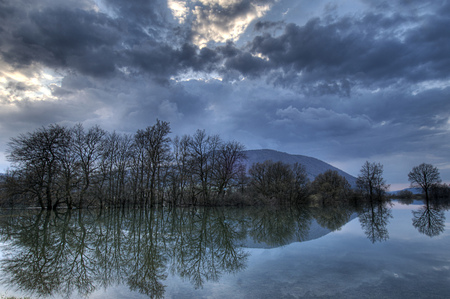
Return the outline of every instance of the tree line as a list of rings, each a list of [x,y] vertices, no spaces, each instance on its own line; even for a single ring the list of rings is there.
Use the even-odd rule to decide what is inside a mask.
[[[80,124],[70,127],[53,124],[12,138],[8,145],[8,157],[11,167],[1,179],[1,204],[9,206],[19,205],[36,205],[42,209],[101,207],[148,207],[156,205],[219,205],[296,204],[311,201],[326,204],[337,200],[361,198],[382,199],[389,187],[383,177],[383,166],[378,163],[365,162],[357,179],[357,189],[353,190],[347,180],[335,171],[329,170],[317,176],[313,182],[309,182],[304,165],[269,161],[253,164],[247,169],[244,145],[236,141],[224,141],[217,135],[207,135],[205,130],[198,130],[192,135],[169,137],[171,130],[168,122],[157,120],[155,124],[133,134],[110,133],[96,125],[86,129]],[[438,170],[431,166],[419,166],[429,173],[426,183],[420,182],[421,175],[414,176],[410,173],[410,181],[422,187],[426,195],[440,182]]]
[[[243,145],[235,141],[223,141],[218,135],[208,136],[203,129],[190,136],[175,137],[172,141],[168,136],[171,132],[168,122],[157,120],[155,124],[137,132],[133,135],[108,132],[96,125],[86,130],[80,123],[71,128],[53,124],[19,136],[10,140],[8,159],[12,164],[4,179],[3,189],[8,194],[9,200],[17,202],[35,202],[40,208],[53,209],[62,205],[69,207],[83,208],[89,206],[124,206],[128,205],[149,206],[164,203],[177,205],[186,204],[197,204],[206,205],[213,204],[212,199],[224,196],[225,192],[239,183],[239,179],[245,171]]]

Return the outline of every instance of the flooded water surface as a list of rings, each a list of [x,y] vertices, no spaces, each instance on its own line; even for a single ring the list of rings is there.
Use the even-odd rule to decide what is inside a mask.
[[[96,210],[45,212],[30,210],[21,211],[15,210],[3,211],[0,218],[1,258],[0,294],[19,297],[62,298],[316,298],[450,298],[450,236],[449,211],[441,206],[416,202],[409,205],[394,203],[373,203],[353,208],[341,206],[321,208],[258,207],[248,208],[161,208],[149,210]]]

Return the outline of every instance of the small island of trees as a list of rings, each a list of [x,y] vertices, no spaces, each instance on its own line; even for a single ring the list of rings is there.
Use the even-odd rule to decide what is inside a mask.
[[[108,132],[97,126],[86,129],[80,124],[70,127],[53,124],[12,138],[8,146],[8,159],[12,166],[0,179],[0,204],[7,207],[22,206],[35,206],[45,209],[52,210],[60,207],[71,208],[149,207],[157,205],[176,206],[196,205],[201,206],[233,205],[296,204],[315,203],[324,205],[344,200],[383,200],[389,187],[383,178],[383,166],[378,163],[365,162],[358,177],[356,189],[352,189],[347,180],[335,171],[329,170],[319,175],[310,183],[303,165],[269,161],[247,165],[244,145],[239,142],[222,140],[219,135],[207,135],[204,130],[197,130],[194,134],[169,138],[171,130],[168,122],[157,120],[155,124],[137,132],[133,135]],[[448,187],[440,184],[438,169],[430,165],[423,164],[412,170],[408,177],[413,185],[422,187],[426,196],[433,190],[433,194],[448,193]],[[424,181],[423,172],[428,174]]]

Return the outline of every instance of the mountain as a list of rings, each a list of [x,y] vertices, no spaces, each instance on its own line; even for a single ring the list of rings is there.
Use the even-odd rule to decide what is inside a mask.
[[[300,155],[294,155],[286,153],[273,150],[265,149],[260,150],[246,150],[245,153],[247,157],[246,165],[248,170],[253,163],[261,163],[267,160],[271,160],[274,162],[278,162],[278,161],[289,164],[299,163],[305,167],[308,177],[312,182],[316,176],[328,170],[336,170],[341,176],[345,177],[352,187],[356,187],[356,178],[353,176],[325,162],[318,159],[306,156]]]

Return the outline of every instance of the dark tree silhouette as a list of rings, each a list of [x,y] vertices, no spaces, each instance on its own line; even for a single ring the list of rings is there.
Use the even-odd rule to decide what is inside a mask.
[[[299,164],[290,165],[282,162],[274,162],[269,160],[262,163],[254,163],[249,170],[249,174],[251,178],[250,185],[253,190],[267,198],[276,200],[279,203],[291,203],[298,202],[305,198],[307,194],[306,190],[306,186],[308,182],[307,176],[304,167]]]
[[[20,191],[31,194],[37,201],[38,205],[42,208],[52,209],[57,207],[60,202],[61,198],[54,198],[54,192],[56,189],[56,180],[61,169],[61,162],[65,153],[65,149],[69,147],[71,140],[69,130],[64,127],[57,125],[51,125],[48,127],[43,127],[31,133],[21,134],[16,138],[12,138],[10,143],[8,144],[10,153],[7,157],[14,167],[20,174],[22,182]]]
[[[430,188],[437,184],[441,182],[440,177],[439,170],[431,164],[422,163],[418,166],[413,167],[412,171],[408,175],[408,179],[411,183],[411,187],[418,187],[422,188],[422,189],[425,194],[427,202],[429,198],[429,192]]]
[[[328,200],[333,202],[337,199],[342,199],[347,197],[350,192],[351,188],[350,184],[348,182],[344,177],[339,175],[337,171],[333,170],[328,170],[323,173],[318,175],[312,183],[312,188],[314,193],[319,196],[324,205]]]
[[[379,163],[371,163],[366,161],[362,167],[356,181],[357,186],[360,191],[371,200],[375,198],[381,199],[389,187],[386,183],[383,177],[383,166]]]
[[[0,181],[0,203],[5,204],[23,203],[28,205],[31,201],[43,209],[55,209],[59,206],[71,208],[149,206],[158,205],[213,205],[261,203],[259,199],[263,198],[262,202],[287,204],[304,202],[309,194],[309,184],[304,166],[298,163],[293,165],[268,161],[254,165],[248,170],[253,179],[248,178],[246,171],[244,145],[236,141],[224,141],[217,135],[207,135],[205,130],[198,130],[191,136],[169,138],[170,127],[168,122],[157,120],[155,124],[137,132],[133,135],[109,133],[97,126],[85,129],[80,123],[71,128],[51,125],[12,139],[9,145],[10,153],[8,157],[13,167]]]

